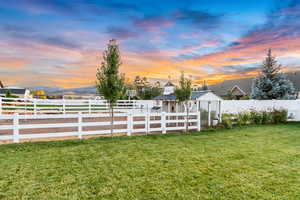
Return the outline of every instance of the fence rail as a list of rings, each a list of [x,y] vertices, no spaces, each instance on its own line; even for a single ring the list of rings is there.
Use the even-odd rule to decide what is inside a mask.
[[[42,114],[57,114],[78,113],[80,112],[89,114],[94,113],[106,111],[109,109],[109,105],[106,100],[63,100],[35,99],[10,98],[0,98],[0,114],[10,114],[14,113],[27,114],[35,114],[33,115]],[[154,105],[154,101],[134,100],[119,100],[114,107],[115,110],[121,112],[130,110],[143,111],[151,109]]]
[[[68,137],[74,136],[80,139],[85,136],[94,135],[102,135],[111,133],[111,127],[110,116],[108,113],[86,114],[79,113],[77,114],[66,114],[44,115],[20,115],[16,113],[12,115],[0,115],[0,141],[10,141],[17,143],[23,140]],[[169,131],[181,131],[185,129],[188,122],[188,129],[200,131],[201,127],[200,122],[200,113],[198,112],[189,114],[189,118],[187,118],[186,113],[149,113],[140,114],[133,112],[129,112],[127,113],[115,113],[114,116],[115,120],[113,127],[113,133],[122,133],[130,136],[135,133],[148,134],[155,132],[159,132],[163,134],[167,133]]]

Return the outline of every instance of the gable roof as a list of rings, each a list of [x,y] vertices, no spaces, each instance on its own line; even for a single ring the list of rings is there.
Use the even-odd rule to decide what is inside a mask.
[[[212,91],[206,90],[204,91],[193,91],[191,97],[191,99],[194,99],[192,100],[197,99],[201,97],[210,92]]]
[[[243,91],[247,94],[250,94],[251,92],[251,87],[253,78],[247,78],[243,79],[227,80],[226,80],[221,83],[219,83],[214,85],[210,85],[209,88],[215,93],[220,96],[226,96],[230,90],[231,91],[235,86],[237,86]]]
[[[231,90],[231,93],[236,96],[241,96],[246,95],[246,91],[245,93],[239,86],[235,85]]]
[[[207,90],[203,91],[192,91],[191,98],[193,100],[199,99],[200,98],[206,94],[211,93],[211,91],[210,90]],[[176,96],[173,92],[173,94],[164,95],[160,95],[154,98],[154,100],[176,100]]]
[[[174,84],[169,81],[165,84],[164,88],[165,87],[172,86],[176,86]]]

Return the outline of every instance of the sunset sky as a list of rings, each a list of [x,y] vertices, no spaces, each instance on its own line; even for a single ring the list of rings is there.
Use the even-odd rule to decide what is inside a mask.
[[[117,39],[120,46],[123,64],[121,69],[129,79],[137,75],[145,76],[153,80],[167,80],[169,75],[175,82],[182,70],[193,79],[194,83],[200,83],[204,80],[211,84],[222,80],[253,76],[255,75],[261,62],[265,56],[267,48],[272,48],[280,63],[284,65],[286,71],[298,70],[300,63],[300,1],[290,0],[279,1],[275,0],[202,0],[134,0],[128,1],[114,0],[0,0],[0,78],[5,85],[26,86],[56,86],[68,88],[90,86],[95,83],[95,72],[101,61],[103,50],[111,37]]]

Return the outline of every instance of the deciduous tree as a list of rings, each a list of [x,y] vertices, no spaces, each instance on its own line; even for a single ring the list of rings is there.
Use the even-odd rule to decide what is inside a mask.
[[[125,86],[124,81],[125,80],[124,75],[119,72],[119,68],[121,65],[121,59],[118,44],[117,46],[116,40],[113,39],[108,42],[107,49],[103,53],[103,60],[100,67],[97,70],[97,75],[96,73],[97,80],[96,82],[98,93],[102,94],[108,102],[110,108],[111,114],[111,134],[113,134],[114,122],[114,106],[119,99],[124,95]]]
[[[178,86],[175,90],[176,99],[180,102],[185,102],[186,107],[186,111],[187,115],[186,116],[187,120],[186,127],[186,132],[188,132],[188,126],[189,120],[188,122],[189,116],[189,100],[191,99],[192,89],[192,81],[189,79],[185,77],[184,72],[182,72],[179,84],[179,88]]]

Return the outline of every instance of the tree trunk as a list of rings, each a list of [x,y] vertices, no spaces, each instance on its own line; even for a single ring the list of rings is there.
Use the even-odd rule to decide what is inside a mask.
[[[186,107],[187,111],[185,112],[187,112],[186,119],[186,132],[188,132],[189,122],[189,101],[186,101]]]
[[[113,136],[114,122],[114,113],[113,106],[111,106],[111,136]]]

